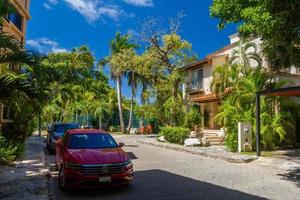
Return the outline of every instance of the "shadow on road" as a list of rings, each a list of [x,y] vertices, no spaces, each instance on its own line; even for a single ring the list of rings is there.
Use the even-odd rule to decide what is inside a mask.
[[[127,187],[106,189],[88,190],[80,190],[65,192],[59,191],[59,199],[100,199],[123,199],[138,200],[143,199],[164,200],[189,199],[187,200],[196,199],[228,199],[232,200],[235,199],[239,200],[252,199],[265,199],[260,197],[235,190],[230,189],[204,182],[185,177],[160,170],[148,170],[146,171],[139,171],[135,173],[135,180]]]
[[[282,179],[285,180],[291,181],[295,183],[298,186],[296,187],[300,187],[300,168],[296,168],[292,169],[285,173],[279,174],[277,175],[281,176]]]

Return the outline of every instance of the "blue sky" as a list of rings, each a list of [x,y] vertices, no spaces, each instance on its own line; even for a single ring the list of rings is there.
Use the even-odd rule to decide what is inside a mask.
[[[99,59],[109,54],[108,42],[114,37],[116,31],[123,33],[134,31],[138,31],[141,23],[150,17],[158,17],[165,19],[176,16],[178,12],[183,11],[186,16],[182,21],[182,31],[181,36],[193,44],[193,51],[198,54],[199,58],[203,58],[205,55],[214,51],[229,43],[228,36],[236,31],[235,25],[229,26],[224,30],[218,31],[217,26],[218,20],[214,19],[209,16],[209,7],[212,3],[212,0],[32,0],[30,11],[32,18],[28,23],[27,36],[27,46],[45,53],[54,52],[61,52],[70,50],[74,47],[86,44],[90,47],[96,58]],[[123,94],[128,97],[130,96],[130,90],[124,83],[123,90]]]

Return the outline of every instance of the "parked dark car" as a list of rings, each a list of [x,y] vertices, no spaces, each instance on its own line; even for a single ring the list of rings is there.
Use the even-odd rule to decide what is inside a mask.
[[[48,126],[47,143],[47,148],[50,154],[53,154],[55,151],[56,147],[55,147],[57,142],[63,135],[66,130],[73,129],[78,129],[79,127],[79,125],[75,123],[55,123],[50,126]]]
[[[92,129],[75,129],[66,131],[61,139],[57,142],[56,149],[56,167],[59,171],[58,182],[60,189],[71,188],[86,188],[111,187],[123,185],[128,185],[133,179],[133,165],[127,153],[122,150],[124,144],[122,143],[117,144],[113,137],[108,133],[100,130]]]

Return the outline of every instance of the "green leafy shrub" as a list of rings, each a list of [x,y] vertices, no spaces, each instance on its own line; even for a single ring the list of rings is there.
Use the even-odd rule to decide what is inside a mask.
[[[199,127],[201,123],[201,118],[202,118],[199,105],[193,105],[191,109],[187,112],[184,118],[184,126],[189,128],[191,129],[198,125]]]
[[[188,138],[190,133],[190,129],[182,127],[162,127],[160,131],[159,136],[164,136],[166,140],[172,143],[180,144],[184,144],[184,140]]]
[[[235,152],[237,151],[238,145],[238,140],[237,131],[236,133],[232,132],[228,132],[226,136],[225,142],[227,147],[231,150],[229,151]]]
[[[31,136],[34,131],[37,130],[38,130],[38,119],[34,118],[36,119],[32,119],[27,125],[26,128],[27,136]]]
[[[15,145],[10,142],[5,138],[2,136],[0,136],[0,164],[9,164],[13,161],[17,159],[22,157],[24,153],[25,149],[25,144],[23,143]]]

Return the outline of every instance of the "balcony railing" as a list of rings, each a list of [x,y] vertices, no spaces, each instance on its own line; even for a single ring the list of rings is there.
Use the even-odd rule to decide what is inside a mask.
[[[191,92],[202,91],[203,89],[203,82],[199,81],[190,81],[186,82],[186,92]]]

